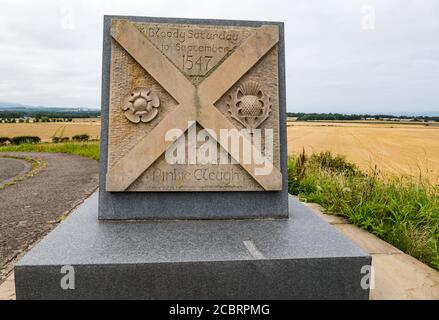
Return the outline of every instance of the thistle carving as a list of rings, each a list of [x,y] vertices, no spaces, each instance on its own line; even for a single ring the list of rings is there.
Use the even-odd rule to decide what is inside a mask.
[[[122,106],[122,110],[125,111],[124,114],[128,120],[134,123],[138,123],[141,122],[146,123],[152,121],[157,115],[159,110],[158,109],[160,105],[160,101],[157,95],[146,88],[142,87],[134,89],[126,99],[127,102]]]
[[[239,87],[234,94],[230,96],[229,111],[232,118],[236,120],[249,130],[252,134],[254,129],[258,128],[269,116],[271,111],[271,107],[270,97],[263,92],[259,83],[252,81],[248,81],[239,86]]]

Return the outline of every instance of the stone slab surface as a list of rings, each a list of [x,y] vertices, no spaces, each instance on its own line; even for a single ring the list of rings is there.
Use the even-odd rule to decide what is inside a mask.
[[[344,217],[334,215],[330,214],[326,214],[324,213],[324,209],[319,205],[315,203],[304,203],[308,208],[312,209],[315,214],[325,221],[330,224],[344,224],[348,223],[347,219]]]
[[[0,284],[0,300],[15,300],[16,297],[15,292],[15,283],[14,274],[12,273],[1,283]]]
[[[277,22],[245,21],[211,20],[155,18],[148,17],[105,16],[104,23],[102,99],[101,154],[99,212],[99,219],[160,219],[193,218],[199,219],[256,217],[260,218],[271,217],[276,218],[288,216],[287,182],[286,118],[284,48],[284,32],[283,23]],[[278,138],[280,148],[278,158],[282,187],[282,191],[235,191],[231,192],[209,191],[207,186],[198,191],[192,192],[107,192],[106,180],[107,176],[109,159],[109,147],[110,103],[111,97],[110,92],[111,82],[110,78],[112,37],[111,32],[111,19],[128,20],[135,25],[161,23],[212,26],[238,28],[258,28],[264,25],[277,27],[279,31],[279,40],[277,44],[278,94],[279,129]],[[209,111],[212,115],[215,114],[219,117],[203,117],[204,124],[209,124],[211,120],[219,119],[223,116]],[[129,172],[142,165],[141,162],[134,162]],[[132,185],[135,186],[142,181],[142,176]],[[112,175],[123,180],[125,175]],[[172,120],[178,122],[179,117],[175,116]],[[127,142],[132,143],[137,142],[128,138]],[[262,71],[262,76],[257,73],[255,77],[264,76]],[[137,187],[133,190],[143,190]],[[222,108],[218,105],[218,112]],[[271,178],[266,181],[275,181]],[[152,143],[157,144],[157,140]]]
[[[290,197],[292,219],[276,220],[156,221],[134,222],[100,222],[96,219],[97,203],[96,193],[65,221],[36,246],[15,266],[15,279],[18,299],[54,299],[58,298],[77,299],[99,298],[120,299],[328,299],[368,299],[368,290],[360,289],[361,267],[372,262],[367,254],[296,200]],[[75,266],[76,290],[61,290],[60,285],[60,268],[64,265]]]
[[[402,253],[400,254],[373,254],[373,267],[375,271],[375,287],[371,291],[371,300],[439,300],[439,272],[424,264],[418,260],[406,254]]]
[[[395,254],[402,253],[402,251],[383,240],[378,238],[372,234],[353,225],[347,223],[343,224],[339,223],[335,223],[334,227],[345,235],[370,254]]]
[[[439,272],[409,255],[404,253],[390,244],[367,232],[349,223],[345,218],[323,213],[323,208],[316,204],[306,203],[308,207],[313,208],[313,212],[333,226],[367,252],[372,256],[372,264],[374,272],[374,286],[370,291],[370,298],[373,300],[417,300],[422,299],[435,300],[439,299]]]

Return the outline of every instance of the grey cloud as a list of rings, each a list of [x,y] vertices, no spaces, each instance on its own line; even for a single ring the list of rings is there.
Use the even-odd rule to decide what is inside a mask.
[[[100,103],[101,52],[102,38],[102,18],[104,14],[136,15],[285,21],[286,37],[287,98],[289,111],[330,112],[382,112],[439,111],[439,42],[435,39],[439,33],[439,3],[433,0],[415,1],[402,0],[370,1],[346,1],[340,0],[296,1],[260,0],[230,1],[221,0],[207,1],[53,1],[2,1],[0,16],[0,100],[38,105],[99,107]],[[375,30],[362,30],[361,25],[363,16],[362,7],[370,4],[375,10]]]

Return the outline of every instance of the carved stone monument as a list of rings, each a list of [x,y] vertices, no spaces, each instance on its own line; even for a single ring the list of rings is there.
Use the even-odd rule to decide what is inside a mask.
[[[16,265],[15,272],[17,297],[21,299],[58,298],[85,299],[89,298],[186,299],[368,299],[369,289],[361,286],[362,272],[371,262],[370,257],[316,216],[296,199],[288,196],[283,22],[265,22],[106,16],[104,22],[102,101],[101,164],[99,193],[92,196]],[[75,289],[59,286],[65,265],[71,267],[75,276]]]
[[[286,157],[286,143],[285,120],[285,99],[283,57],[283,41],[280,37],[282,24],[248,24],[178,23],[172,21],[113,18],[109,26],[111,37],[105,45],[105,51],[109,61],[109,82],[104,89],[104,100],[108,107],[103,107],[104,124],[101,137],[103,142],[99,218],[104,219],[272,217],[288,217]],[[253,161],[252,155],[260,152],[260,161]],[[180,152],[173,162],[169,155]],[[270,173],[257,174],[267,167]]]

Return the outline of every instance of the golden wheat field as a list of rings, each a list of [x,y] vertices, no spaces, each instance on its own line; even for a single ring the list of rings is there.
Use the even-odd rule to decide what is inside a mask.
[[[423,125],[380,122],[294,122],[288,122],[287,135],[288,153],[299,153],[303,147],[308,155],[314,152],[328,151],[346,156],[348,160],[357,164],[361,169],[370,169],[376,165],[383,173],[400,174],[409,174],[413,175],[421,172],[439,182],[439,124],[427,126]],[[71,137],[76,134],[87,134],[93,139],[98,139],[100,134],[100,123],[98,118],[91,121],[76,121],[68,123],[18,123],[14,124],[0,123],[0,136],[12,137],[22,135],[33,135],[38,136],[44,141],[50,141],[54,136],[61,137]]]
[[[100,134],[100,122],[74,122],[52,123],[0,123],[0,136],[10,137],[27,135],[28,136],[39,136],[44,141],[50,141],[54,137],[71,137],[77,134],[88,134],[91,139],[98,139]]]
[[[356,163],[361,169],[370,169],[376,165],[381,172],[399,175],[405,174],[414,175],[421,173],[439,182],[439,125],[421,125],[409,124],[345,122],[341,123],[331,122],[289,122],[287,130],[288,153],[299,153],[304,147],[306,153],[328,151],[346,156],[347,160]]]

